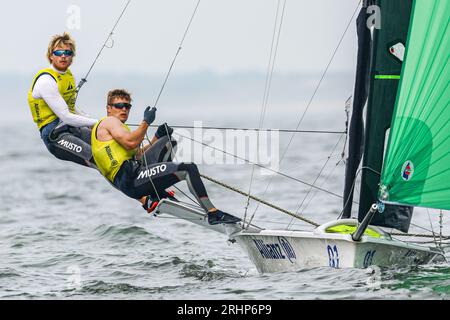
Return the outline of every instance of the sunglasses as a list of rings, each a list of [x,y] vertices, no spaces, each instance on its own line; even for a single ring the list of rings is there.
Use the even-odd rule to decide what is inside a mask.
[[[125,109],[130,110],[132,106],[130,103],[114,103],[116,104],[112,104],[111,106],[117,109],[120,109],[127,108]]]
[[[64,55],[67,56],[73,56],[73,51],[71,50],[55,50],[54,52],[53,50],[53,55],[54,55],[59,57]]]

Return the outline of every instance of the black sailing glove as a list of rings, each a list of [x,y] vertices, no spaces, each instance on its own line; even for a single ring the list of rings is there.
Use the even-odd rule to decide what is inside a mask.
[[[166,122],[165,124],[160,125],[157,130],[155,134],[156,138],[158,138],[158,139],[167,135],[171,136],[171,135],[173,132],[173,128],[169,127]]]
[[[144,113],[144,117],[143,121],[147,122],[148,126],[149,125],[155,120],[156,114],[156,107],[151,108],[149,105],[145,110]]]

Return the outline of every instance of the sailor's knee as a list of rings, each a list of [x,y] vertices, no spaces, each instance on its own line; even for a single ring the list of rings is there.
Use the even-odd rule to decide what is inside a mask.
[[[198,171],[198,168],[196,164],[191,162],[184,162],[180,164],[179,167],[180,170],[184,170],[189,172]]]
[[[169,145],[169,147],[173,148],[177,147],[177,143],[178,144],[176,140],[172,139],[169,143],[168,141]]]

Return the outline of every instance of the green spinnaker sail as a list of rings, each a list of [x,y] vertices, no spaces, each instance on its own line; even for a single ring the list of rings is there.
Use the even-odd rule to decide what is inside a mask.
[[[450,67],[449,63],[450,51],[450,0],[414,0],[410,28],[405,57],[389,138],[387,152],[384,161],[380,185],[379,198],[386,202],[441,209],[450,209]]]

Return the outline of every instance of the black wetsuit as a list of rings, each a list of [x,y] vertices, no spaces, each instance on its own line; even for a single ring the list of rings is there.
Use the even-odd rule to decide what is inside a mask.
[[[125,194],[131,198],[138,199],[148,195],[154,199],[163,198],[167,195],[165,190],[169,187],[185,179],[190,191],[196,198],[200,205],[207,211],[214,208],[208,197],[207,193],[200,176],[197,166],[193,163],[175,163],[171,162],[173,157],[172,150],[176,147],[176,143],[173,139],[170,147],[169,137],[165,136],[157,140],[153,146],[146,151],[140,161],[131,159],[124,162],[115,177],[114,181],[114,185]]]

